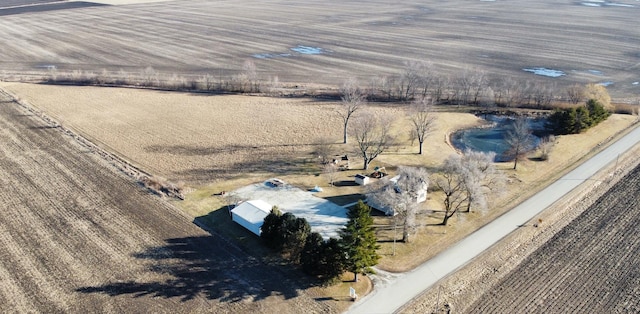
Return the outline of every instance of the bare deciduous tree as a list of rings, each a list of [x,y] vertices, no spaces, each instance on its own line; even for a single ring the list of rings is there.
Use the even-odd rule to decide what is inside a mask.
[[[504,177],[496,169],[494,164],[495,152],[487,153],[467,150],[460,160],[462,173],[464,176],[464,188],[467,194],[467,207],[465,212],[470,212],[472,207],[481,210],[486,210],[488,206],[488,199],[489,193],[502,191],[504,181]]]
[[[214,77],[209,74],[206,74],[200,78],[200,82],[202,86],[206,91],[212,91],[215,85],[215,81]]]
[[[531,130],[525,118],[519,117],[513,121],[506,132],[505,139],[508,149],[507,154],[514,159],[514,165],[513,169],[516,171],[518,160],[524,157],[533,147],[533,138],[531,134]]]
[[[143,85],[148,86],[158,85],[158,74],[153,68],[149,66],[142,71],[141,75],[143,80]]]
[[[574,84],[574,85],[569,86],[565,91],[567,95],[569,102],[576,104],[584,100],[585,94],[585,88],[582,86],[578,84]]]
[[[443,193],[445,197],[443,201],[445,209],[445,214],[441,224],[445,226],[450,218],[459,211],[470,212],[471,208],[475,208],[481,210],[486,210],[488,206],[490,192],[501,191],[504,181],[504,177],[500,173],[496,171],[493,161],[495,157],[495,153],[486,153],[467,150],[464,155],[460,156],[456,154],[449,156],[446,160],[434,182]]]
[[[244,92],[256,92],[260,91],[257,76],[257,69],[255,63],[251,60],[246,60],[243,65],[242,70],[243,71],[241,76],[242,80],[243,87],[242,88]]]
[[[333,186],[337,173],[338,169],[337,165],[331,162],[326,164],[323,167],[323,172],[327,178],[329,182],[329,185]]]
[[[407,167],[400,167],[398,171],[398,175],[392,179],[385,178],[371,188],[367,194],[367,200],[372,204],[382,207],[392,209],[394,215],[398,215],[394,219],[398,218],[402,223],[402,242],[409,242],[411,234],[415,233],[418,225],[416,216],[420,208],[419,203],[425,200],[427,191],[429,174],[425,168]]]
[[[372,113],[366,113],[356,118],[350,132],[357,142],[357,151],[363,159],[363,168],[364,170],[368,169],[369,164],[386,149],[387,149],[391,139],[389,132],[390,126],[390,120]]]
[[[321,137],[316,140],[315,144],[314,155],[318,156],[320,160],[321,164],[326,164],[330,162],[330,158],[334,153],[334,148],[333,146],[334,142],[330,139],[326,137]]]
[[[341,93],[342,95],[341,100],[342,107],[338,111],[338,113],[342,119],[343,125],[343,143],[346,144],[348,137],[348,125],[355,112],[363,108],[366,104],[365,94],[359,86],[357,80],[352,78],[344,82],[341,88]]]
[[[416,137],[419,143],[419,154],[423,155],[423,144],[427,136],[432,129],[434,125],[435,118],[432,112],[432,108],[431,99],[425,98],[423,97],[412,102],[411,106],[409,110],[409,116],[411,121],[413,125],[413,130]]]
[[[540,159],[544,161],[548,160],[551,152],[555,143],[555,136],[551,135],[546,137],[545,137],[541,140],[539,145],[538,147],[540,151]]]
[[[427,94],[431,83],[432,67],[430,63],[422,61],[406,61],[404,64],[404,69],[401,76],[398,88],[399,89],[398,94],[399,99],[405,101],[413,99],[418,91],[422,92],[423,97]]]
[[[462,157],[458,155],[454,154],[448,157],[434,180],[436,186],[443,192],[444,196],[443,205],[444,203],[444,216],[441,225],[446,226],[450,218],[460,210],[464,208],[469,200],[465,185],[466,170],[462,166]]]
[[[432,87],[432,91],[431,93],[432,99],[436,102],[443,100],[445,94],[448,87],[450,81],[449,77],[443,74],[435,75],[431,83]]]

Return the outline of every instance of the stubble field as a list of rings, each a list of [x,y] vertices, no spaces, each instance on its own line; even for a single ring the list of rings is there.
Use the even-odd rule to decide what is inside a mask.
[[[84,313],[88,312],[119,313],[153,312],[158,313],[231,312],[236,313],[262,312],[296,313],[301,307],[310,312],[337,312],[329,305],[315,301],[295,274],[252,257],[215,235],[208,234],[191,223],[191,219],[166,202],[148,193],[129,179],[113,171],[88,147],[83,146],[14,102],[4,92],[0,97],[0,209],[0,312]]]
[[[381,0],[363,1],[346,1],[272,0],[215,1],[195,0],[146,3],[6,15],[0,21],[0,42],[4,43],[0,51],[0,67],[9,78],[15,73],[44,75],[52,65],[60,71],[81,70],[100,74],[102,70],[136,75],[149,65],[161,73],[198,76],[206,73],[224,77],[241,72],[244,60],[254,60],[262,80],[278,76],[280,81],[304,85],[315,84],[339,85],[345,78],[354,76],[368,82],[372,76],[399,74],[406,60],[425,60],[433,62],[440,74],[460,75],[464,69],[478,69],[493,77],[513,77],[517,79],[542,79],[560,86],[572,83],[611,82],[609,89],[616,98],[637,98],[640,60],[640,29],[635,27],[640,7],[637,1],[623,0],[615,2],[543,1],[404,1],[400,3]],[[567,75],[555,79],[540,77],[522,70],[538,66],[562,71]]]

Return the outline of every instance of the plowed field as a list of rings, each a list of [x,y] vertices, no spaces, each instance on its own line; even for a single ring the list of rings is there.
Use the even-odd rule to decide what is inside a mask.
[[[369,0],[365,1],[257,0],[224,1],[192,0],[34,12],[3,16],[0,22],[0,68],[10,73],[37,73],[41,76],[54,66],[61,71],[124,72],[135,76],[149,66],[171,78],[172,74],[200,76],[205,73],[226,77],[241,72],[245,59],[254,61],[261,79],[278,76],[282,82],[306,85],[312,83],[338,86],[345,78],[356,76],[366,83],[375,75],[398,75],[406,60],[427,60],[433,62],[440,74],[460,75],[465,69],[479,69],[494,77],[515,77],[519,79],[541,79],[561,85],[607,82],[609,91],[616,97],[637,97],[640,60],[639,50],[640,28],[636,27],[640,4],[632,0],[604,1],[536,1],[524,0],[502,1],[453,1],[415,0],[407,1]],[[561,71],[567,75],[557,78],[540,77],[522,70],[541,67]]]
[[[599,199],[581,215],[564,228],[485,294],[470,308],[469,313],[640,313],[640,238],[636,229],[640,222],[640,166],[638,166]]]
[[[150,195],[130,180],[112,170],[89,149],[84,147],[20,106],[4,95],[0,93],[0,249],[0,312],[86,313],[91,312],[118,313],[268,312],[293,313],[302,307],[307,312],[336,312],[327,305],[316,302],[303,290],[305,286],[283,270],[252,258],[220,238],[206,233],[191,223],[190,219],[159,198]]]

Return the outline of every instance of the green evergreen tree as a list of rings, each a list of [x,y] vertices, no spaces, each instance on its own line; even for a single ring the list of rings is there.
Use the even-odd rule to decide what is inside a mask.
[[[313,232],[306,238],[305,245],[301,253],[300,260],[301,265],[304,272],[310,275],[316,276],[320,276],[321,260],[323,253],[324,245],[324,241],[321,235],[317,232]]]
[[[335,238],[331,238],[325,242],[323,247],[321,260],[320,271],[320,276],[326,281],[334,279],[341,275],[344,271],[345,263],[345,253],[339,240]]]
[[[271,212],[265,217],[263,225],[261,227],[261,233],[260,237],[264,242],[267,247],[274,249],[278,249],[280,241],[280,231],[282,223],[282,213],[277,206],[273,206]]]
[[[319,233],[313,232],[308,236],[303,250],[300,257],[300,261],[303,271],[309,275],[316,276],[325,281],[330,281],[336,278],[344,272],[344,252],[339,240],[335,238],[331,238],[325,242]]]
[[[292,214],[287,213],[283,215],[283,220],[281,232],[282,238],[280,247],[283,253],[288,254],[289,260],[295,263],[299,261],[301,251],[303,250],[306,240],[311,231],[311,228],[308,222],[303,218],[297,218]]]
[[[349,221],[345,227],[340,232],[341,238],[340,242],[345,253],[345,269],[354,273],[354,281],[357,281],[357,273],[367,273],[372,272],[370,267],[376,265],[380,257],[376,251],[379,248],[373,227],[373,220],[370,214],[370,207],[359,201],[357,205],[351,208],[347,214]]]
[[[596,100],[594,99],[589,99],[587,102],[586,107],[589,112],[591,117],[593,121],[593,125],[596,125],[601,122],[605,120],[609,117],[611,113],[605,109],[605,107]]]
[[[575,110],[575,118],[574,129],[572,133],[578,134],[585,130],[589,128],[593,125],[592,120],[590,116],[589,109],[588,111],[586,107],[579,107],[573,110]]]

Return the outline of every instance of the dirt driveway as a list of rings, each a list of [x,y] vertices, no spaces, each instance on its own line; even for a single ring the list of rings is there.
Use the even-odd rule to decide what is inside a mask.
[[[217,236],[206,233],[191,223],[190,219],[162,200],[146,192],[134,182],[115,172],[91,151],[12,101],[4,93],[0,95],[0,239],[0,312],[22,312],[71,313],[84,312],[128,313],[145,312],[161,313],[200,312],[266,312],[293,313],[304,307],[309,312],[336,312],[327,305],[316,301],[306,292],[295,271],[267,264],[246,254]]]

